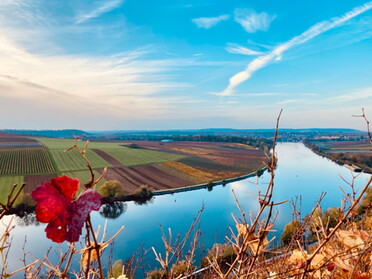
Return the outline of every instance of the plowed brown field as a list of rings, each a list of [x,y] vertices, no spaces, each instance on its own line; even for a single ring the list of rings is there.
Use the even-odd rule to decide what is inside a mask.
[[[144,185],[148,185],[154,188],[154,190],[158,190],[174,188],[188,186],[195,184],[192,180],[186,180],[169,174],[156,167],[156,165],[142,165],[144,166],[126,167],[120,167],[112,168],[108,169],[105,178],[107,180],[116,180],[120,182],[123,187],[124,191],[128,193],[133,193],[139,186]]]
[[[50,181],[52,178],[57,177],[57,174],[41,174],[39,175],[26,175],[24,178],[26,184],[24,190],[25,193],[31,193],[37,186],[46,181]]]

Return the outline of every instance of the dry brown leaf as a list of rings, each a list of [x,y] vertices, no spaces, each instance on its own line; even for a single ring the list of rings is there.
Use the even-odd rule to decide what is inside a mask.
[[[236,227],[238,231],[239,236],[240,236],[244,237],[248,232],[248,225],[246,224],[236,224]]]
[[[308,259],[307,258],[308,255],[306,251],[301,251],[297,249],[296,249],[294,250],[293,250],[292,254],[288,259],[289,262],[292,263],[304,262]]]
[[[365,228],[370,229],[372,229],[372,216],[368,216],[370,217],[366,217],[365,226],[364,224]]]
[[[255,253],[260,254],[265,251],[269,243],[269,242],[266,237],[261,243],[259,249],[258,247],[259,243],[259,239],[256,239],[248,242],[248,244],[250,248],[254,255]],[[257,250],[258,248],[258,252]]]
[[[348,248],[352,248],[358,246],[363,246],[364,244],[364,243],[360,236],[351,231],[344,230],[340,230],[336,232],[336,234],[339,240],[342,244]]]
[[[357,231],[353,231],[356,235],[360,237],[363,242],[364,242],[368,241],[369,237],[370,237],[368,233],[369,232],[367,232],[363,230],[355,230]]]
[[[91,242],[91,247],[87,247],[82,250],[81,265],[84,266],[88,265],[88,260],[90,262],[97,259],[97,253],[96,249],[90,248],[95,246],[93,242]],[[99,243],[100,246],[99,251],[100,249],[100,254],[108,245],[108,243]],[[90,257],[89,255],[90,253]]]
[[[312,267],[310,268],[318,268],[325,262],[326,258],[327,257],[325,257],[321,254],[316,254],[311,262],[310,266]]]

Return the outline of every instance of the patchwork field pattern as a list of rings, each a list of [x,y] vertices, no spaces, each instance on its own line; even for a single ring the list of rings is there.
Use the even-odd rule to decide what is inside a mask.
[[[101,187],[106,180],[118,180],[127,194],[132,193],[142,185],[149,185],[155,190],[159,190],[190,186],[237,176],[253,172],[263,167],[262,161],[266,160],[265,154],[261,151],[246,145],[237,143],[199,142],[169,142],[139,141],[134,142],[124,141],[108,141],[104,142],[89,142],[86,154],[94,172],[96,178],[100,177],[104,168],[108,168],[106,174],[97,187]],[[33,137],[31,138],[0,134],[0,144],[9,145],[5,148],[0,149],[0,186],[9,187],[15,183],[27,182],[23,197],[26,201],[35,187],[45,181],[49,181],[54,177],[64,175],[80,179],[82,186],[90,180],[90,174],[87,165],[81,154],[75,149],[63,152],[75,143],[74,139],[64,139]],[[86,142],[78,140],[77,144],[82,150],[86,146]],[[22,143],[33,144],[39,148],[26,148]],[[20,144],[19,147],[11,143]]]
[[[372,173],[372,147],[370,141],[311,141],[310,143],[318,147],[322,153],[329,158],[340,164],[353,165],[353,169],[355,166],[364,170],[365,172]]]
[[[80,181],[80,191],[84,186],[84,184],[88,182],[91,178],[90,172],[86,170],[82,170],[84,171],[77,171],[63,172],[62,175],[66,175],[72,178],[78,178]],[[95,180],[99,178],[101,175],[102,171],[95,170],[93,171],[95,178]],[[98,184],[97,187],[98,188],[104,184],[107,181],[105,177],[101,179]]]
[[[30,148],[38,148],[43,147],[41,143],[34,139],[29,138],[20,136],[16,136],[11,134],[5,133],[1,133],[0,131],[0,149],[9,149]]]
[[[371,145],[368,141],[363,142],[357,141],[344,141],[340,142],[327,142],[325,148],[330,150],[332,152],[366,152],[366,153],[371,151]]]
[[[123,147],[120,149],[104,149],[104,153],[105,152],[112,157],[124,165],[127,166],[143,165],[148,164],[161,162],[177,160],[183,158],[184,156],[177,154],[167,153],[144,149],[136,149]]]

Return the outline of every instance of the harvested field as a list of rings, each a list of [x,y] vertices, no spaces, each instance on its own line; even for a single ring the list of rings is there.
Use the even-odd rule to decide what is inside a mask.
[[[172,167],[166,164],[168,162],[163,162],[165,163],[160,163],[153,165],[157,168],[170,175],[171,176],[175,177],[179,177],[184,180],[189,181],[190,181],[194,184],[201,184],[206,182],[205,179],[199,178],[195,176],[188,174],[187,174]]]
[[[10,149],[31,148],[38,148],[43,147],[41,143],[34,139],[28,138],[27,137],[17,136],[5,133],[0,133],[0,149]]]
[[[356,141],[344,141],[342,142],[329,142],[325,144],[324,148],[329,152],[370,152],[372,147],[370,143],[366,141],[364,142]],[[319,143],[314,143],[317,144]]]
[[[194,182],[183,178],[173,176],[156,167],[156,165],[142,165],[144,166],[126,167],[121,167],[111,168],[107,170],[106,177],[105,175],[106,180],[115,180],[119,181],[122,185],[125,192],[129,193],[133,193],[139,186],[144,185],[148,185],[152,187],[156,190],[167,189],[171,188],[187,186],[195,184]]]
[[[140,173],[141,173],[141,175],[150,179],[156,180],[160,185],[165,187],[166,188],[172,188],[188,186],[193,185],[192,181],[189,181],[178,177],[174,177],[156,167],[158,165],[144,165],[142,166],[138,166],[132,167],[132,169]]]
[[[46,181],[49,181],[53,178],[58,176],[57,174],[53,173],[49,174],[45,174],[33,175],[27,175],[24,177],[24,181],[26,184],[24,190],[25,193],[30,193],[39,185]]]
[[[38,143],[32,144],[34,143],[0,143],[0,149],[21,149],[28,148],[38,148],[42,147],[42,145]]]
[[[204,180],[204,181],[208,181],[218,179],[221,177],[217,177],[211,173],[200,170],[197,169],[188,165],[184,164],[180,162],[175,162],[169,161],[171,162],[165,162],[166,165],[176,169],[187,174],[197,177]]]
[[[39,142],[35,139],[29,138],[27,137],[17,136],[5,133],[0,133],[0,143],[37,143]]]
[[[118,167],[123,167],[123,164],[105,152],[99,149],[91,149],[108,162],[113,166]]]
[[[206,142],[184,141],[165,142],[153,141],[131,141],[133,142],[126,141],[125,144],[134,143],[140,147],[159,150],[166,151],[181,151],[185,153],[194,154],[194,149],[205,150],[230,149],[237,149],[256,150],[255,148],[247,145],[238,143],[222,142]]]

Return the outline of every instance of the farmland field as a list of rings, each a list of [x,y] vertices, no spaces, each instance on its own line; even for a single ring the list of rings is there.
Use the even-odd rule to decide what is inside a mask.
[[[43,144],[48,148],[51,149],[55,149],[64,150],[74,145],[75,141],[74,139],[62,139],[50,138],[34,137],[33,139],[37,140]],[[124,145],[128,144],[130,143],[126,143],[117,141],[113,141],[109,142],[89,142],[88,147],[90,149],[91,149],[98,148],[96,149],[105,148],[121,148],[123,144]],[[77,144],[82,150],[85,146],[87,141],[83,140],[79,140]]]
[[[144,149],[136,149],[124,147],[120,149],[107,149],[103,150],[108,154],[126,166],[142,165],[160,162],[171,161],[180,159],[184,157],[184,156],[178,154],[174,154]]]
[[[56,164],[58,171],[62,172],[71,171],[84,170],[88,170],[87,165],[85,161],[82,156],[76,149],[65,152],[61,149],[51,149],[50,152]],[[93,168],[94,169],[106,167],[111,167],[111,165],[103,158],[93,151],[88,149],[86,155]]]
[[[357,166],[367,172],[372,173],[372,155],[371,151],[372,145],[367,141],[331,141],[325,142],[315,141],[311,141],[310,143],[317,146],[324,155],[337,162],[340,164],[347,164]]]
[[[8,176],[0,176],[0,184],[1,188],[0,195],[0,202],[5,202],[9,193],[12,188],[13,185],[16,184],[20,185],[24,183],[24,176],[18,175],[10,176],[6,175]]]
[[[102,186],[105,181],[112,180],[118,180],[126,193],[131,194],[142,185],[149,185],[155,190],[159,190],[190,186],[242,175],[256,171],[263,167],[262,161],[267,160],[264,152],[253,147],[238,143],[218,142],[172,142],[144,141],[103,141],[89,143],[86,155],[97,179],[102,173],[103,169],[107,168],[106,176],[100,182],[98,187]],[[78,178],[83,186],[91,177],[85,161],[80,153],[75,149],[63,152],[75,143],[74,139],[63,139],[39,137],[23,137],[4,134],[0,134],[0,143],[4,144],[5,148],[0,148],[0,185],[7,188],[14,183],[21,183],[26,182],[24,201],[28,200],[30,194],[37,185],[54,177],[64,175]],[[85,146],[85,141],[78,141],[78,145],[82,150]],[[32,144],[39,148],[26,148],[26,144]]]
[[[31,149],[10,149],[0,150],[0,175],[11,174],[18,174],[47,173],[55,172],[52,162],[46,149],[42,148],[35,148]]]
[[[325,145],[325,149],[329,149],[330,152],[369,152],[371,149],[371,144],[368,142],[363,142],[357,141],[359,142],[351,141],[345,141],[341,142],[330,142]]]
[[[88,182],[90,179],[91,178],[90,173],[88,170],[85,170],[81,171],[77,171],[63,172],[62,175],[66,175],[72,178],[78,178],[80,181],[80,188],[81,190],[84,185],[84,184]],[[98,179],[101,175],[100,171],[94,170],[95,179]],[[106,182],[106,180],[104,177],[98,184],[97,186],[98,188]]]

